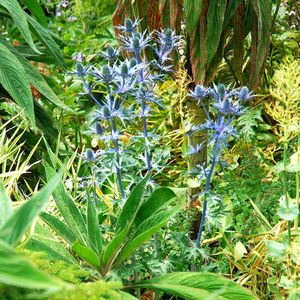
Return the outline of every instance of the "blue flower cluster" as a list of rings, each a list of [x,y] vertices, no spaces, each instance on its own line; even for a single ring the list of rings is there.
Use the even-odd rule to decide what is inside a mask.
[[[208,147],[208,158],[207,162],[200,162],[195,171],[201,173],[201,178],[205,178],[206,182],[205,186],[204,195],[203,210],[196,243],[196,246],[199,247],[207,210],[207,200],[210,193],[210,185],[215,166],[219,163],[223,150],[228,149],[228,143],[231,137],[235,137],[237,133],[234,127],[234,122],[237,117],[246,111],[245,102],[253,97],[253,95],[246,86],[238,89],[231,89],[230,85],[226,87],[224,84],[214,85],[213,88],[208,88],[198,85],[189,94],[192,99],[198,103],[205,113],[206,117],[204,124],[198,125],[191,125],[189,130],[185,134],[190,135],[194,133],[194,132],[203,131],[207,132],[207,140],[199,144],[190,146],[190,150],[187,155],[197,154],[204,147]],[[205,103],[210,102],[210,111]],[[206,163],[210,161],[210,165]]]
[[[145,152],[145,165],[149,174],[152,170],[152,164],[149,138],[153,137],[147,126],[147,119],[151,113],[152,105],[156,104],[162,107],[161,103],[155,92],[155,87],[159,82],[163,80],[165,74],[171,71],[171,53],[177,46],[179,42],[179,36],[176,36],[173,31],[169,29],[150,33],[145,32],[141,33],[138,30],[140,20],[131,21],[130,19],[126,19],[123,26],[118,26],[119,34],[121,45],[120,49],[115,49],[109,45],[101,54],[107,62],[101,68],[91,67],[86,68],[78,61],[76,65],[76,70],[72,73],[79,77],[83,82],[84,92],[92,98],[98,107],[95,117],[95,133],[106,143],[107,149],[93,155],[109,156],[112,162],[112,167],[117,175],[118,187],[123,199],[125,195],[122,179],[122,154],[123,150],[120,141],[120,136],[126,127],[127,122],[134,122],[141,124],[142,130],[136,136],[143,139]],[[92,92],[94,88],[99,86],[105,86],[106,90],[106,96],[104,102],[99,100]],[[148,60],[145,54],[145,48],[151,48],[156,58]],[[93,150],[89,149],[85,157],[90,161],[94,161],[94,157],[89,153]],[[121,60],[120,57],[121,53],[128,58]],[[108,164],[107,158],[105,163]]]

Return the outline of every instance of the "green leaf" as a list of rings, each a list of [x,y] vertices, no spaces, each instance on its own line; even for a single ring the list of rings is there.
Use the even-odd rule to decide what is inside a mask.
[[[87,229],[90,242],[90,245],[96,253],[100,254],[102,250],[103,239],[102,236],[99,225],[96,209],[91,199],[88,199],[87,216]]]
[[[31,16],[27,15],[27,17],[30,27],[32,31],[36,36],[44,45],[46,47],[48,51],[65,70],[65,65],[63,55],[58,46],[52,37],[51,34],[48,29],[47,29],[42,26],[34,19]]]
[[[255,20],[253,17],[251,23],[256,25],[254,27],[252,24],[251,39],[251,47],[252,53],[251,70],[250,68],[251,75],[249,84],[251,88],[258,86],[259,81],[268,52],[269,48],[270,40],[270,33],[272,25],[272,18],[271,14],[272,8],[272,0],[253,0],[250,2],[253,10],[255,14]]]
[[[4,233],[2,239],[11,245],[16,245],[23,235],[28,229],[32,223],[34,219],[47,205],[49,201],[49,198],[52,193],[61,180],[62,172],[61,170],[59,173],[55,174],[49,182],[39,192],[32,196],[30,200],[26,201],[21,207],[17,209],[14,213],[5,223],[2,227],[0,231]]]
[[[122,262],[128,257],[139,247],[144,243],[156,232],[166,224],[178,211],[179,207],[174,207],[173,209],[155,214],[150,217],[139,226],[137,230],[133,235],[133,237],[131,241],[125,245],[116,261],[115,266],[120,264]]]
[[[227,0],[211,0],[208,12],[208,17],[207,40],[207,64],[209,64],[216,53],[218,48],[223,28],[223,25],[226,8]]]
[[[247,252],[247,251],[244,245],[239,241],[238,241],[234,248],[234,257],[235,261],[237,261],[241,259]]]
[[[33,125],[35,125],[35,120],[32,94],[30,89],[28,80],[24,69],[22,65],[18,60],[4,45],[0,44],[0,83],[3,87],[22,109],[25,111],[26,115]]]
[[[87,233],[85,221],[82,215],[76,206],[73,200],[70,195],[66,192],[64,187],[61,182],[57,187],[53,194],[53,197],[59,211],[64,219],[64,220],[70,229],[79,241],[84,245],[86,241]],[[46,175],[48,179],[52,177],[55,172],[52,167],[45,162],[45,167]]]
[[[211,273],[181,272],[175,272],[148,280],[143,281],[129,286],[131,288],[142,288],[159,290],[185,299],[202,300],[212,299],[217,300],[251,300],[258,299],[246,289],[238,285],[234,282]]]
[[[6,193],[4,185],[2,181],[0,181],[0,228],[8,219],[13,213],[13,209],[12,202],[10,198]]]
[[[176,199],[176,195],[171,189],[164,187],[156,189],[144,202],[143,202],[138,211],[134,222],[137,227],[141,222],[142,222],[156,213],[156,212],[170,204],[170,203]]]
[[[279,242],[268,240],[266,240],[264,241],[269,252],[269,257],[272,258],[283,258],[285,254],[286,248],[284,244]]]
[[[52,260],[61,260],[69,264],[73,264],[78,265],[78,263],[75,259],[70,253],[67,249],[64,244],[59,241],[51,234],[47,228],[38,223],[37,223],[35,227],[34,233],[29,236],[31,237],[27,240],[25,248],[30,250],[42,252],[46,253],[48,258]]]
[[[47,27],[47,19],[44,13],[43,9],[38,1],[39,0],[24,0],[24,3],[33,15],[35,16],[39,23],[45,27]]]
[[[61,237],[67,242],[72,245],[77,239],[76,237],[68,226],[56,217],[44,212],[43,211],[40,215],[40,218],[53,230]]]
[[[126,239],[128,232],[128,227],[124,229],[110,241],[103,252],[102,260],[102,264],[101,262],[103,273],[104,273],[108,272],[113,264],[117,256],[120,252],[121,251]]]
[[[58,107],[62,108],[63,109],[71,111],[71,109],[60,100],[50,87],[44,78],[32,64],[24,58],[24,57],[16,48],[12,46],[8,43],[0,39],[0,43],[1,43],[12,53],[13,53],[22,65],[26,74],[27,79],[29,83],[33,85],[37,90],[54,104]]]
[[[115,231],[117,233],[124,229],[127,224],[132,224],[135,218],[135,216],[142,202],[142,200],[146,185],[148,181],[149,177],[148,175],[136,185],[130,194],[125,203],[118,218]]]
[[[91,249],[90,248],[83,245],[79,242],[77,241],[72,245],[72,249],[79,257],[92,266],[96,268],[98,268],[100,267],[100,263],[98,255]]]
[[[24,12],[19,4],[17,0],[0,0],[0,6],[1,6],[5,7],[11,16],[15,24],[18,28],[22,34],[26,41],[35,52],[40,53],[36,47],[33,41],[29,28],[25,13]]]
[[[56,290],[63,286],[62,282],[58,281],[57,279],[53,279],[49,276],[40,271],[30,263],[21,256],[14,252],[14,250],[7,244],[3,241],[0,240],[0,283],[13,286],[25,288],[38,289],[51,289]]]
[[[297,218],[299,213],[299,210],[297,202],[289,197],[288,196],[287,202],[288,200],[288,205],[286,202],[285,196],[282,196],[279,200],[279,207],[277,212],[281,219],[282,218],[284,220],[291,221]]]

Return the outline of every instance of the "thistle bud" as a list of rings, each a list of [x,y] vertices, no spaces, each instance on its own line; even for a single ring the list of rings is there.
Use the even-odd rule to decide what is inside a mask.
[[[89,148],[89,150],[88,148],[85,154],[85,158],[88,162],[92,162],[96,160],[95,154],[94,154],[93,150]]]
[[[114,57],[115,53],[115,52],[114,48],[109,45],[107,48],[107,52],[108,56],[113,57]]]
[[[104,65],[102,68],[102,75],[103,79],[106,83],[110,83],[112,80],[112,74],[111,70],[108,65]]]
[[[166,39],[171,39],[172,35],[172,30],[168,28],[167,30],[166,28],[165,35]]]
[[[104,106],[103,110],[103,114],[105,118],[109,118],[111,116],[109,108],[106,106]]]
[[[140,42],[138,38],[136,37],[135,36],[132,40],[132,44],[134,49],[137,50],[141,49],[140,48]]]
[[[133,24],[131,20],[126,18],[125,21],[124,25],[125,23],[125,31],[128,32],[132,32],[133,30]]]
[[[104,128],[102,126],[100,122],[97,122],[95,126],[96,135],[97,134],[101,136],[104,134]]]
[[[121,76],[126,77],[128,74],[128,67],[126,63],[122,63],[121,68]]]
[[[135,58],[131,58],[130,63],[130,68],[132,68],[136,66],[137,64],[137,60]]]
[[[219,84],[217,88],[218,94],[222,99],[225,95],[226,91],[225,85],[223,84]]]
[[[238,96],[240,100],[246,100],[248,97],[249,93],[249,89],[245,86],[243,87],[242,87]]]
[[[194,92],[197,97],[202,98],[205,96],[205,91],[203,87],[199,85],[196,85]]]
[[[83,66],[80,62],[77,62],[76,65],[76,69],[77,73],[79,76],[83,76],[85,74],[85,70]]]

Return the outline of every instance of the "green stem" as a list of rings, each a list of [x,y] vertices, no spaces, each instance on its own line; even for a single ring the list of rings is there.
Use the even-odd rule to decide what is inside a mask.
[[[284,143],[284,194],[286,207],[289,208],[288,190],[288,184],[287,171],[286,171],[288,163],[288,143],[286,140]],[[291,240],[291,221],[288,221],[288,242],[290,246]]]
[[[298,209],[299,209],[300,205],[300,173],[298,170],[296,173],[296,201]],[[299,167],[300,163],[300,134],[298,134],[298,138],[297,153],[297,164]],[[299,222],[299,215],[295,218],[294,223],[295,230],[298,230]]]

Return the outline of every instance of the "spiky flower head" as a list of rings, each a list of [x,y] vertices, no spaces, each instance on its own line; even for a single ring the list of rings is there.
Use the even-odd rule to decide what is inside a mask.
[[[85,154],[85,160],[88,162],[93,162],[97,159],[96,158],[95,154],[92,149],[89,148],[89,150],[88,148]]]

